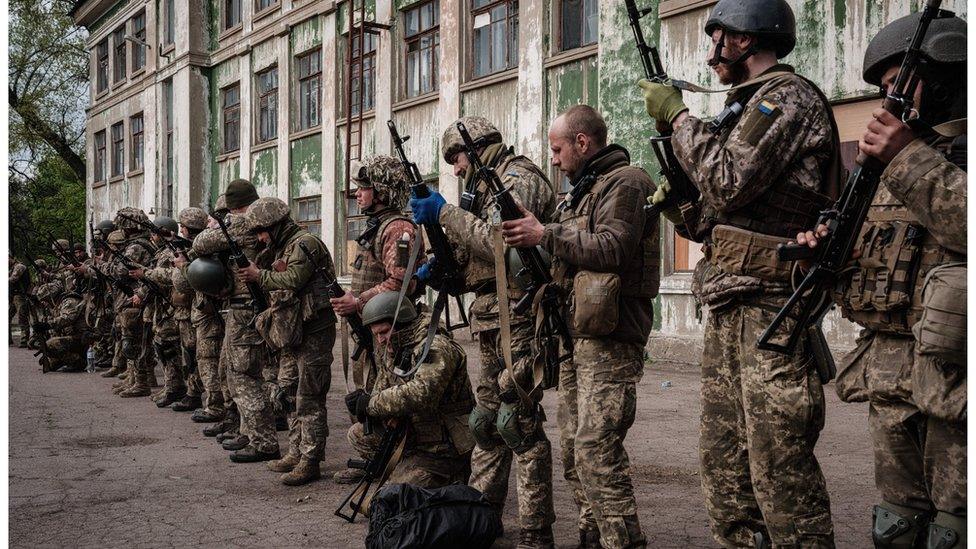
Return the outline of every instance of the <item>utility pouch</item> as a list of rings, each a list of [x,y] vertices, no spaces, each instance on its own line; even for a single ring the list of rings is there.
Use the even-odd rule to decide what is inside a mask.
[[[271,292],[271,306],[255,317],[254,325],[256,330],[271,348],[277,350],[298,345],[302,339],[302,301],[290,290],[276,290]]]
[[[612,273],[602,273],[590,271],[580,271],[574,276],[570,315],[572,319],[574,331],[582,335],[590,337],[601,337],[609,334],[616,329],[619,319],[620,279],[619,275]]]
[[[712,260],[724,271],[728,274],[760,278],[765,281],[786,282],[790,280],[792,263],[779,260],[777,253],[778,245],[790,242],[787,238],[776,237],[728,225],[716,225],[712,232]]]
[[[922,310],[921,319],[914,325],[912,330],[917,342],[917,352],[921,355],[933,356],[951,364],[966,365],[967,337],[966,323],[967,315],[967,264],[963,262],[945,264],[931,269],[924,280],[922,292]]]

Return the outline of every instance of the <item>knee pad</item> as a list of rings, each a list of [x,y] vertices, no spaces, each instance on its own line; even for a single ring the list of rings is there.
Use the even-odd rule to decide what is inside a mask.
[[[178,350],[177,345],[170,342],[162,342],[160,343],[154,343],[153,346],[155,353],[161,363],[168,364],[174,361],[177,357]]]
[[[873,509],[873,520],[872,537],[876,548],[895,549],[910,549],[915,547],[915,542],[928,520],[928,516],[926,512],[895,504],[885,502],[881,505],[876,505]]]
[[[121,343],[121,351],[123,356],[127,359],[134,360],[138,359],[140,354],[139,341],[133,337],[123,337]]]
[[[469,426],[477,444],[481,449],[486,450],[492,449],[495,445],[492,432],[496,422],[496,412],[483,407],[480,405],[476,405],[469,415]]]
[[[928,525],[925,536],[925,549],[948,549],[966,546],[966,518],[943,512],[939,512],[933,522]]]
[[[529,450],[535,443],[537,438],[535,432],[525,433],[519,423],[519,404],[502,402],[498,412],[495,424],[498,433],[510,449],[517,454],[521,454]]]

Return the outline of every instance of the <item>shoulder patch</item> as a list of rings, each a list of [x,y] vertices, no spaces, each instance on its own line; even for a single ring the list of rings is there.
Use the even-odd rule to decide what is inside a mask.
[[[776,120],[782,115],[782,111],[778,104],[766,99],[758,101],[754,108],[750,109],[741,121],[740,139],[752,146],[757,146],[760,141]]]

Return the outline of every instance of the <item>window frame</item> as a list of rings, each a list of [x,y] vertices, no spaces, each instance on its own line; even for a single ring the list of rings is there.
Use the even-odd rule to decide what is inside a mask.
[[[438,72],[440,67],[440,0],[428,0],[409,6],[401,11],[401,18],[403,25],[403,32],[401,66],[403,76],[400,88],[400,97],[405,100],[423,96],[437,92],[439,88]],[[418,31],[412,34],[408,34],[407,21],[410,12],[418,11],[418,21],[422,21],[422,16],[419,11],[432,4],[435,4],[433,11],[435,20],[428,28],[419,28],[422,24],[418,23]],[[411,53],[416,54],[416,62],[421,64],[420,85],[416,94],[412,94],[409,86],[411,70]],[[429,71],[430,89],[424,89],[424,85],[422,71],[425,52],[430,52],[430,60]],[[423,38],[434,37],[433,45],[425,48],[422,44]],[[411,52],[410,47],[414,44],[421,44],[415,52]]]
[[[175,44],[175,0],[163,0],[164,2],[163,26],[162,39],[162,46],[167,47]]]
[[[240,133],[241,129],[240,106],[240,93],[241,87],[239,81],[221,89],[221,126],[222,134],[221,153],[230,153],[240,150]],[[233,148],[228,146],[228,115],[233,115],[237,118],[232,122],[236,125],[235,140]],[[236,94],[236,102],[229,107],[227,103],[227,96],[233,90]]]
[[[579,34],[580,44],[572,47],[566,47],[563,42],[565,37],[564,30],[564,3],[568,0],[554,0],[553,4],[555,16],[553,19],[553,26],[552,33],[556,38],[553,44],[554,54],[561,54],[570,51],[595,46],[599,41],[599,0],[579,0],[580,4],[580,17],[579,21],[580,25]],[[584,42],[585,38],[585,2],[592,2],[596,4],[597,12],[597,27],[595,30],[595,36],[592,42]]]
[[[280,106],[278,99],[279,84],[278,65],[272,65],[254,74],[256,95],[255,100],[256,121],[255,128],[255,144],[262,144],[278,139],[278,110]],[[263,79],[273,72],[274,87],[262,91]],[[271,134],[265,136],[265,112],[268,112],[267,121]]]
[[[322,195],[310,195],[312,196],[299,197],[292,199],[293,218],[298,225],[320,238],[322,237]],[[318,218],[311,218],[303,219],[301,214],[302,210],[302,205],[312,203],[316,204]],[[310,224],[318,227],[318,231],[314,232],[309,229]]]
[[[367,81],[370,100],[369,104],[363,106],[362,112],[352,112],[351,105],[343,105],[343,114],[345,118],[363,115],[365,116],[375,110],[376,102],[376,62],[378,50],[378,38],[374,34],[366,32],[364,38],[364,44],[372,47],[364,54],[355,55],[359,45],[358,33],[353,39],[353,47],[350,53],[351,58],[349,76],[353,96],[362,93],[362,83],[357,76],[359,72],[357,68],[358,64],[368,61],[370,66],[368,70],[364,69],[363,74],[363,80]],[[360,105],[366,102],[352,101],[353,104]],[[346,40],[346,48],[350,40]],[[346,99],[344,92],[342,99]],[[345,90],[345,84],[342,89]]]
[[[322,47],[316,48],[303,52],[295,56],[296,93],[297,97],[295,102],[297,109],[295,123],[295,131],[305,131],[320,126],[322,122],[322,75],[323,71],[322,60]],[[307,103],[309,113],[305,112],[306,108],[305,97],[314,98],[315,112],[314,122],[311,117],[311,111],[312,99]],[[304,60],[309,60],[309,72],[303,75],[303,64]],[[311,58],[318,58],[317,67],[313,73]],[[306,85],[311,86],[314,81],[315,94],[306,91]],[[306,114],[310,115],[306,124]]]
[[[146,52],[146,47],[133,41],[132,45],[131,68],[132,75],[145,68],[147,59]],[[143,10],[130,19],[132,26],[131,34],[135,39],[140,40],[145,44],[147,35],[146,28],[146,12]],[[141,21],[141,27],[137,27],[137,21]]]
[[[280,4],[280,0],[254,0],[254,11],[255,15],[262,14],[269,10],[273,9]],[[262,2],[267,2],[267,4],[262,7]]]
[[[124,120],[120,120],[110,126],[110,136],[111,140],[110,155],[111,160],[109,170],[110,179],[114,179],[125,175],[125,129]],[[116,136],[116,129],[118,129],[118,136]]]
[[[518,51],[519,39],[519,27],[518,0],[488,0],[484,6],[475,8],[474,4],[475,0],[468,0],[467,4],[468,12],[468,19],[466,29],[468,33],[464,42],[467,47],[466,61],[467,65],[465,72],[468,81],[474,81],[493,76],[518,67],[519,59]],[[488,14],[489,22],[485,27],[492,27],[490,16],[491,11],[501,5],[507,5],[508,13],[505,18],[508,37],[506,44],[506,65],[498,69],[493,67],[483,74],[476,74],[476,59],[477,55],[475,41],[476,31],[482,27],[475,28],[476,19],[480,16]],[[488,52],[489,62],[491,59],[491,35],[489,35],[488,42],[489,48]]]
[[[103,129],[93,134],[93,158],[94,162],[93,173],[93,181],[97,183],[106,181],[106,155],[107,137],[106,130]]]
[[[95,50],[96,84],[96,96],[108,90],[110,81],[109,52],[110,47],[108,35],[96,44]]]
[[[228,31],[236,28],[242,25],[243,19],[243,0],[223,0],[221,12],[221,31]],[[230,17],[234,11],[236,11],[236,20],[232,21]],[[236,9],[237,10],[232,10],[232,6],[236,4]]]
[[[141,112],[129,117],[129,134],[130,138],[129,167],[130,172],[144,169],[144,164],[145,160],[144,155],[145,136],[144,129],[144,113]]]
[[[111,33],[112,41],[112,84],[114,85],[123,82],[127,79],[127,46],[125,38],[126,27],[124,23]]]

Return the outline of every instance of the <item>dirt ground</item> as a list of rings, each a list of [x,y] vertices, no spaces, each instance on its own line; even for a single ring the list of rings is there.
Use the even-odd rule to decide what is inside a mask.
[[[362,547],[367,525],[360,519],[352,526],[332,513],[349,488],[332,483],[331,476],[352,454],[344,434],[350,422],[342,404],[343,384],[340,367],[334,367],[329,419],[331,434],[321,481],[297,489],[282,486],[263,464],[232,464],[223,449],[200,434],[201,426],[191,422],[188,414],[158,409],[147,399],[120,399],[109,392],[111,381],[94,374],[42,374],[30,351],[10,347],[9,542],[12,547],[94,546],[107,547],[224,546],[273,546]],[[653,548],[712,547],[699,483],[697,455],[699,379],[695,372],[649,366],[640,384],[637,420],[627,439],[642,524]],[[838,547],[870,547],[870,508],[876,501],[866,407],[839,403],[833,390],[827,390],[828,420],[817,451],[829,486]],[[556,537],[559,547],[576,546],[575,506],[561,473],[555,417],[555,393],[546,395],[545,406],[551,418],[546,426],[555,452]],[[495,546],[512,547],[517,536],[513,482],[504,518],[506,534]],[[479,367],[473,346],[466,342],[471,369]]]

